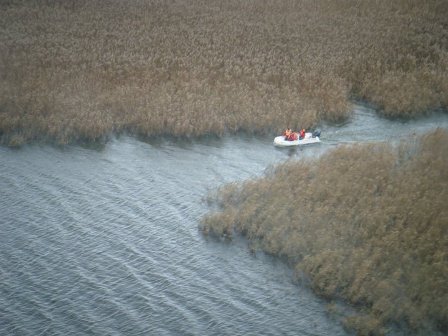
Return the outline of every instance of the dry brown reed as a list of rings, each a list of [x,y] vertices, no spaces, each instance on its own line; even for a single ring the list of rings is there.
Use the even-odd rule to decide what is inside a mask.
[[[222,187],[214,196],[221,208],[218,212],[207,215],[201,223],[208,234],[230,237],[235,231],[248,237],[252,244],[269,253],[287,258],[302,277],[308,277],[312,287],[317,293],[329,299],[342,299],[357,307],[359,314],[347,318],[344,323],[361,335],[382,335],[391,324],[399,325],[411,334],[427,334],[433,328],[448,332],[448,219],[448,131],[439,129],[421,138],[410,138],[398,147],[382,144],[342,146],[313,161],[284,163],[258,179]]]
[[[351,111],[349,97],[361,98],[377,104],[386,115],[415,115],[436,108],[446,108],[448,104],[448,72],[447,3],[443,0],[418,1],[301,0],[196,0],[174,1],[146,0],[127,1],[121,0],[48,0],[39,2],[28,0],[5,0],[0,2],[0,132],[2,143],[38,140],[55,140],[61,143],[99,140],[113,132],[129,132],[150,136],[159,135],[192,136],[242,131],[253,132],[279,131],[285,127],[308,127],[322,120],[337,120],[345,118]]]

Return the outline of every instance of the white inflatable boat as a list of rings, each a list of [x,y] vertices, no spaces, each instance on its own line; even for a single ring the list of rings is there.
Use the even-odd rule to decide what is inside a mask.
[[[316,132],[312,133],[308,132],[304,134],[306,136],[302,139],[290,141],[289,140],[285,140],[285,136],[278,136],[274,138],[274,145],[279,146],[293,146],[311,144],[320,142],[320,132]]]

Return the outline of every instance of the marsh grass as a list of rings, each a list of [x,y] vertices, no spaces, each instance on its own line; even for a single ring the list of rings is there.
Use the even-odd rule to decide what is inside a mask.
[[[169,135],[180,136],[217,135],[241,131],[258,133],[279,131],[287,125],[294,128],[311,126],[322,120],[338,120],[346,118],[350,112],[350,99],[365,99],[377,105],[384,114],[391,116],[415,116],[435,108],[446,108],[448,104],[447,2],[442,0],[357,1],[323,0],[248,0],[200,0],[170,1],[144,0],[128,1],[120,0],[90,1],[48,0],[40,2],[21,0],[0,1],[0,134],[2,143],[9,144],[39,140],[63,143],[81,141],[100,141],[115,132],[129,132],[145,136]]]
[[[287,259],[319,295],[329,299],[342,299],[358,308],[359,314],[347,318],[345,324],[361,335],[381,335],[391,325],[398,325],[409,330],[410,334],[425,334],[433,328],[446,332],[448,327],[448,235],[448,211],[446,206],[448,198],[448,131],[439,129],[421,138],[409,138],[397,147],[384,144],[341,146],[318,159],[301,162],[289,162],[274,168],[263,177],[243,183],[225,186],[212,195],[221,209],[204,217],[201,224],[208,234],[229,237],[236,232],[245,235],[251,243],[264,251]]]

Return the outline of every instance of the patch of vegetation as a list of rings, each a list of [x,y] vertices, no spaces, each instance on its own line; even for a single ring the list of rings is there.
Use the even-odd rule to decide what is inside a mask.
[[[211,198],[217,200],[220,210],[204,217],[202,223],[204,231],[213,235],[230,237],[235,231],[246,236],[253,245],[268,253],[285,258],[291,262],[298,275],[307,279],[318,294],[329,299],[341,299],[358,308],[359,314],[346,319],[345,324],[361,335],[382,335],[389,325],[396,325],[422,335],[431,330],[448,331],[448,210],[448,131],[439,129],[420,138],[411,138],[396,147],[384,144],[365,144],[339,147],[315,160],[285,163],[273,169],[263,177],[240,184],[232,184],[222,187]]]
[[[356,0],[265,0],[196,0],[174,1],[144,0],[48,0],[39,2],[28,0],[0,1],[0,143],[14,145],[35,140],[54,141],[64,144],[70,142],[101,141],[113,132],[128,132],[143,136],[171,135],[178,136],[220,135],[226,132],[277,132],[288,126],[295,129],[308,128],[322,120],[339,120],[350,115],[350,98],[355,97],[373,102],[388,116],[414,116],[436,108],[448,108],[448,57],[447,2],[443,0],[360,1]]]

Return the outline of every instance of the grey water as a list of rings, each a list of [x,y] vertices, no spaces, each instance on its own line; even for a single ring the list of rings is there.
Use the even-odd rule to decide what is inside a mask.
[[[326,302],[314,295],[309,289],[294,282],[292,272],[283,262],[261,253],[251,254],[244,240],[237,239],[225,243],[203,236],[198,227],[200,218],[209,210],[203,196],[222,184],[260,176],[268,166],[292,159],[317,156],[342,143],[382,141],[395,141],[413,134],[421,134],[439,127],[448,128],[448,115],[438,114],[422,119],[404,122],[381,119],[370,109],[358,105],[351,120],[341,125],[322,125],[322,143],[292,150],[275,148],[272,143],[273,137],[238,136],[185,142],[166,139],[144,142],[128,136],[113,139],[102,148],[94,149],[77,146],[56,147],[31,144],[18,150],[0,147],[0,335],[329,335],[347,335],[340,322],[326,312]]]

